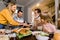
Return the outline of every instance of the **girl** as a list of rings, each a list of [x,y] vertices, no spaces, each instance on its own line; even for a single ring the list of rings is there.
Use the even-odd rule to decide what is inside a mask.
[[[43,31],[47,33],[54,33],[56,30],[55,26],[56,28],[56,26],[52,24],[52,22],[50,18],[48,17],[43,17],[41,20],[42,25],[43,27]]]
[[[43,26],[43,30],[44,32],[49,33],[49,39],[47,40],[51,40],[53,38],[54,34],[54,33],[56,30],[55,26],[56,28],[56,26],[52,24],[52,22],[50,18],[49,17],[48,15],[47,17],[43,17],[41,20],[42,26]]]

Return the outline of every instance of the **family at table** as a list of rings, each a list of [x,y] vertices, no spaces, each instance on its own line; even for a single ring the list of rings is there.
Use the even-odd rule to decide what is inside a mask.
[[[16,3],[13,3],[12,2],[8,3],[8,6],[4,9],[0,11],[0,29],[5,29],[5,26],[9,24],[9,25],[14,26],[16,26],[17,29],[18,25],[20,28],[21,24],[23,26],[28,26],[30,28],[30,24],[29,24],[24,20],[23,15],[23,11],[22,10],[18,10],[18,11],[15,15],[14,13],[16,9],[17,7]],[[31,27],[31,30],[38,30],[38,27],[42,27],[42,30],[41,31],[51,34],[55,34],[53,33],[57,30],[56,29],[55,27],[56,27],[53,22],[49,15],[46,15],[42,14],[41,9],[37,8],[34,10],[34,25],[35,26]],[[13,15],[14,14],[14,17]]]

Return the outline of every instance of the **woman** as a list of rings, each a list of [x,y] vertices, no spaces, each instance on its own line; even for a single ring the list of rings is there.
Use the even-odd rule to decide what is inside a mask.
[[[0,12],[0,28],[1,30],[4,26],[5,25],[9,24],[15,26],[20,25],[24,25],[20,23],[19,23],[14,20],[12,16],[16,9],[17,5],[14,3],[9,3],[7,7],[1,11]]]

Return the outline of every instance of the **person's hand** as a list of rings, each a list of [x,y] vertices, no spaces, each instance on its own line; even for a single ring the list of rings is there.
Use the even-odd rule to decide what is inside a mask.
[[[24,25],[24,23],[20,23],[20,25]]]
[[[26,23],[24,23],[23,26],[31,26]]]
[[[27,23],[24,23],[23,26],[27,26]]]

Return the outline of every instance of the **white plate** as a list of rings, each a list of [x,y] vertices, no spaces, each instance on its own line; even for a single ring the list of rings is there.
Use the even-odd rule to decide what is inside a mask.
[[[39,40],[48,40],[49,38],[49,37],[38,35],[36,35],[36,39]]]
[[[40,31],[35,31],[31,33],[34,35],[39,33],[43,34],[47,34],[47,33]]]

